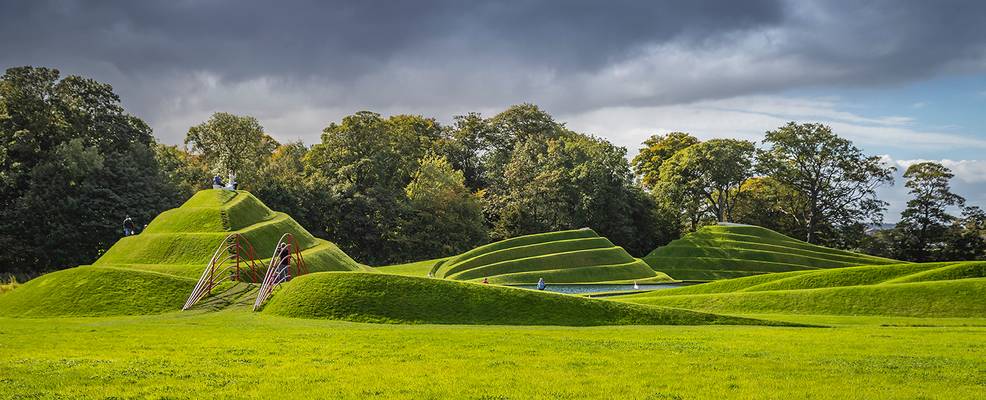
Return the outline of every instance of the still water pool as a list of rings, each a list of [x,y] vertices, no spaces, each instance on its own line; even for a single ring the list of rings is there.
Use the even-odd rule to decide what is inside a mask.
[[[585,294],[609,292],[634,291],[646,291],[668,289],[690,285],[688,283],[641,284],[638,285],[638,289],[634,288],[633,284],[549,284],[545,287],[545,291],[569,294]],[[537,289],[534,283],[529,285],[510,285],[510,286],[528,289]]]

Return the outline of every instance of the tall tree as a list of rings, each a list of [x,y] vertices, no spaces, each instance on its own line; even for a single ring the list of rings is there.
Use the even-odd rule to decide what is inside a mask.
[[[909,166],[904,173],[905,185],[912,196],[901,215],[901,220],[897,227],[902,233],[902,256],[907,259],[919,262],[931,261],[938,258],[944,246],[944,237],[950,225],[957,219],[948,213],[948,207],[962,206],[965,200],[959,195],[952,193],[949,181],[954,176],[949,169],[938,163],[932,162],[921,162]]]
[[[940,259],[945,260],[986,260],[986,212],[977,206],[968,206],[962,208],[962,217],[950,226],[945,236],[945,244]]]
[[[377,264],[400,260],[402,245],[399,226],[411,211],[404,190],[422,159],[442,136],[443,128],[432,119],[402,115],[384,118],[375,113],[363,111],[343,118],[342,123],[332,123],[323,131],[321,143],[313,146],[305,157],[306,170],[309,176],[309,187],[321,201],[313,212],[318,216],[312,218],[320,223],[318,228],[350,255],[363,262]]]
[[[190,128],[184,143],[191,146],[192,153],[200,154],[217,174],[234,173],[247,188],[253,187],[260,169],[279,144],[271,137],[266,134],[256,118],[249,116],[240,116],[223,112],[217,112],[212,115],[208,121]]]
[[[640,148],[638,153],[631,162],[635,173],[645,188],[650,189],[654,188],[660,180],[660,166],[678,152],[700,142],[695,137],[683,132],[671,132],[665,135],[653,135],[643,142],[644,147]]]
[[[61,79],[56,69],[20,67],[8,69],[0,79],[0,249],[0,268],[36,272],[88,263],[120,237],[122,220],[129,214],[139,222],[146,222],[164,208],[175,205],[169,188],[161,177],[152,147],[154,143],[150,128],[141,120],[126,113],[109,85],[74,75]]]
[[[764,144],[769,147],[760,154],[758,161],[759,170],[778,182],[789,187],[798,194],[798,198],[786,204],[779,204],[780,210],[795,220],[802,230],[802,238],[811,243],[819,243],[833,240],[839,229],[851,227],[861,220],[879,220],[887,204],[877,198],[876,188],[884,184],[892,184],[894,167],[883,166],[878,156],[867,156],[850,141],[835,135],[829,126],[815,123],[800,124],[792,122],[775,130],[767,132]]]
[[[458,254],[483,243],[489,239],[483,214],[482,193],[473,194],[466,186],[463,172],[454,169],[443,156],[428,155],[420,163],[420,167],[406,187],[405,192],[410,203],[411,214],[402,224],[401,231],[405,249],[402,253],[405,261],[439,258]]]
[[[692,145],[676,153],[661,165],[660,179],[682,189],[681,193],[686,196],[700,197],[704,200],[708,209],[720,223],[731,220],[737,197],[745,182],[753,175],[753,163],[755,148],[753,142],[731,139],[715,139]]]

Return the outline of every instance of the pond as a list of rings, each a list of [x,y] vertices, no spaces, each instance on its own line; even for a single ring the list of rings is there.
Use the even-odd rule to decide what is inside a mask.
[[[673,283],[651,284],[639,284],[636,290],[633,284],[551,284],[549,283],[544,290],[547,291],[568,294],[586,294],[597,293],[620,292],[631,292],[661,290],[686,286],[693,283]],[[536,290],[536,284],[523,284],[521,285],[509,285],[515,287]]]

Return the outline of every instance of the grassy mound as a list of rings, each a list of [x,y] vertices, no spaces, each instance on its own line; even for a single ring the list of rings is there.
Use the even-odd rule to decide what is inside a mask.
[[[696,231],[655,250],[645,257],[644,261],[655,270],[663,272],[676,279],[685,280],[710,280],[725,279],[769,273],[803,270],[812,270],[865,265],[878,265],[899,263],[899,261],[818,246],[797,240],[765,228],[746,225],[717,225],[704,227]]]
[[[373,267],[375,271],[391,274],[410,276],[426,277],[436,266],[447,261],[450,258],[440,258],[438,259],[427,260],[408,263],[391,265],[385,266]]]
[[[820,314],[843,315],[878,315],[924,317],[986,317],[986,277],[986,262],[956,262],[868,266],[815,271],[803,271],[755,276],[623,297],[618,300],[642,304],[659,305],[715,312]]]
[[[158,273],[106,267],[83,266],[44,275],[29,281],[16,289],[0,297],[0,315],[22,317],[84,316],[134,315],[159,313],[178,310],[195,284],[195,280]]]
[[[107,251],[94,265],[107,266],[153,271],[187,277],[198,277],[218,247],[229,234],[239,233],[250,241],[259,257],[269,259],[279,238],[285,233],[291,233],[304,250],[303,254],[310,271],[347,271],[364,269],[332,243],[314,237],[288,215],[271,210],[255,197],[246,191],[204,190],[199,192],[180,207],[163,212],[151,222],[141,234],[123,238]]]
[[[551,283],[569,283],[644,280],[653,281],[672,280],[663,274],[656,273],[643,262],[633,257],[622,248],[613,244],[590,229],[580,229],[522,236],[501,241],[482,246],[434,265],[431,271],[436,277],[458,280],[480,280],[487,277],[492,283],[535,283],[540,277]]]
[[[299,277],[287,283],[274,296],[263,312],[284,316],[305,318],[336,319],[362,322],[395,323],[546,325],[570,325],[574,326],[643,324],[648,325],[750,324],[776,324],[771,322],[659,307],[650,307],[513,288],[443,280],[385,274],[359,273],[317,273]]]

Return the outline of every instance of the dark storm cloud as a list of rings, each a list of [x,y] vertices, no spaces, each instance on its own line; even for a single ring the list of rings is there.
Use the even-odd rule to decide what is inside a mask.
[[[358,109],[423,113],[443,117],[470,110],[496,110],[513,103],[535,101],[555,113],[572,114],[612,106],[652,106],[776,91],[811,85],[891,84],[947,73],[978,72],[986,69],[982,23],[986,2],[971,1],[859,2],[757,0],[737,1],[516,1],[504,2],[436,1],[272,2],[222,1],[3,1],[0,6],[0,68],[27,64],[57,67],[66,73],[82,74],[113,84],[130,110],[149,121],[163,140],[177,143],[187,127],[217,109],[252,114],[284,133],[312,139],[327,122]]]

